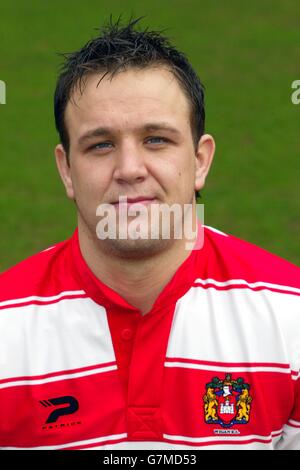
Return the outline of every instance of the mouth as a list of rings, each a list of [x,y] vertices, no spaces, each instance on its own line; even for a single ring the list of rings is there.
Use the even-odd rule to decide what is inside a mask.
[[[131,205],[138,204],[148,205],[152,203],[158,202],[156,198],[143,196],[132,198],[128,198],[125,196],[120,196],[118,201],[113,202],[112,204],[116,207],[130,207]]]

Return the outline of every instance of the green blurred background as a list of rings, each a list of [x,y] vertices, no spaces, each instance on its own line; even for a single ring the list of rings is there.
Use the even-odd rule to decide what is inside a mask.
[[[61,60],[56,53],[76,50],[98,33],[93,29],[99,27],[112,13],[114,18],[146,15],[140,26],[156,29],[170,28],[165,32],[178,48],[186,52],[206,87],[207,131],[215,136],[217,148],[214,164],[202,194],[205,205],[205,223],[249,241],[300,265],[300,184],[300,105],[293,105],[291,99],[293,81],[300,78],[300,2],[296,0],[253,0],[249,2],[238,0],[135,1],[53,0],[18,0],[14,2],[1,0],[0,13],[0,79],[7,83],[7,105],[0,105],[0,139],[1,143],[0,192],[1,235],[0,240],[0,272],[28,256],[70,236],[76,225],[75,207],[66,197],[56,171],[53,149],[57,141],[53,115],[53,94],[58,68]]]

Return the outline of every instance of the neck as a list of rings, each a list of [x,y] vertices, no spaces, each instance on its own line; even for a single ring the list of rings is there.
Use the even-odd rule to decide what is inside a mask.
[[[140,310],[143,315],[150,311],[156,299],[160,293],[173,276],[179,267],[189,255],[191,251],[186,249],[185,240],[174,240],[172,244],[166,249],[160,252],[155,255],[140,259],[132,258],[121,258],[105,251],[101,247],[99,240],[91,238],[79,223],[78,231],[80,247],[82,255],[91,270],[96,276],[100,280],[124,298],[130,304]]]

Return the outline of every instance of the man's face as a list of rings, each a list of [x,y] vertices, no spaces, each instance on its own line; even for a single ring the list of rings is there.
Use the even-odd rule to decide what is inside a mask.
[[[96,215],[97,207],[103,203],[115,204],[120,196],[124,196],[133,201],[145,198],[144,204],[149,212],[152,204],[195,204],[194,191],[202,188],[211,162],[214,146],[211,136],[204,136],[201,151],[195,152],[191,131],[189,103],[174,75],[165,68],[160,67],[140,70],[132,69],[119,73],[111,80],[108,75],[97,85],[102,74],[88,75],[83,93],[75,91],[66,108],[65,119],[70,141],[69,161],[70,167],[66,164],[66,157],[62,146],[58,145],[56,149],[57,163],[67,191],[68,197],[76,201],[79,227],[92,238],[96,239],[96,226],[100,219]],[[105,249],[119,252],[120,256],[135,252],[143,254],[165,248],[168,240],[112,240],[98,241]],[[123,207],[116,204],[115,208],[119,211]]]

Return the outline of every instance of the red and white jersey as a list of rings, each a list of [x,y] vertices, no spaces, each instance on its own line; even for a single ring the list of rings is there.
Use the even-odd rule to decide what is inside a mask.
[[[300,269],[286,261],[235,237],[205,226],[204,247],[190,254],[158,297],[151,311],[144,316],[119,295],[94,276],[81,255],[77,230],[71,238],[20,263],[0,276],[0,448],[5,449],[289,449],[300,449]]]

